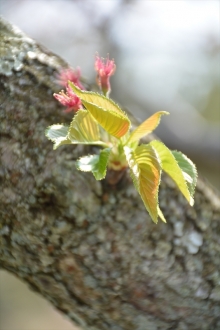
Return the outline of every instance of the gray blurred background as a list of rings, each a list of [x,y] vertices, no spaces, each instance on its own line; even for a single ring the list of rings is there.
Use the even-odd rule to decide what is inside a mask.
[[[220,20],[219,16],[220,4],[219,0],[160,0],[38,0],[0,0],[1,15],[16,25],[31,37],[62,57],[73,67],[80,66],[83,76],[91,82],[95,80],[94,59],[96,51],[104,58],[108,52],[115,61],[118,69],[112,79],[112,98],[128,109],[136,117],[143,120],[156,111],[165,110],[170,112],[170,117],[163,117],[156,133],[170,148],[180,150],[189,156],[197,165],[200,175],[206,177],[220,191]],[[72,325],[40,298],[24,289],[23,285],[5,272],[0,272],[0,285],[1,292],[0,303],[0,330],[39,330],[74,329]]]

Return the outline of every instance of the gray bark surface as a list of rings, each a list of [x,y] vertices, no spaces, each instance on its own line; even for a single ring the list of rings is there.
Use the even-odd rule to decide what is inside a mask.
[[[208,184],[199,179],[195,195],[195,206],[191,208],[167,176],[162,179],[160,194],[161,208],[168,221],[167,225],[161,222],[156,225],[151,221],[130,179],[126,175],[120,183],[111,187],[105,182],[96,182],[92,174],[77,172],[74,162],[79,156],[87,154],[92,151],[87,147],[62,146],[53,152],[52,144],[44,135],[45,130],[50,124],[69,122],[71,117],[63,113],[57,101],[53,99],[52,94],[59,91],[59,87],[55,82],[55,76],[58,69],[67,65],[62,59],[46,50],[17,29],[1,19],[0,24],[0,180],[0,267],[13,273],[84,329],[97,330],[164,330],[168,329],[213,330],[220,329],[220,199]]]

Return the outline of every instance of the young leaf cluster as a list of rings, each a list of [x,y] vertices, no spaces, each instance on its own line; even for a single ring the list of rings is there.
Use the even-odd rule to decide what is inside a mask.
[[[101,147],[99,154],[83,156],[76,163],[77,169],[86,172],[92,172],[97,181],[105,178],[107,169],[122,170],[128,166],[130,169],[130,174],[135,187],[140,195],[146,208],[154,222],[157,223],[159,217],[162,221],[166,222],[158,203],[158,193],[161,175],[162,171],[166,172],[175,182],[189,203],[193,205],[193,196],[197,178],[197,173],[195,165],[185,155],[180,152],[169,150],[162,142],[155,140],[147,144],[139,144],[139,140],[154,130],[158,125],[162,115],[167,115],[169,112],[161,111],[156,113],[146,120],[132,132],[130,131],[131,125],[130,121],[126,113],[115,103],[110,99],[100,94],[81,90],[70,81],[69,84],[73,91],[80,99],[84,107],[77,112],[69,126],[58,124],[48,127],[46,131],[46,135],[54,144],[54,149],[65,144],[83,144],[96,145]]]

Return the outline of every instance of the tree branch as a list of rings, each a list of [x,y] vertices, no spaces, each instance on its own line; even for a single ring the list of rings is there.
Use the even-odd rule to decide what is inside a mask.
[[[168,221],[166,225],[161,222],[157,225],[152,222],[144,208],[143,204],[127,176],[118,185],[113,188],[102,182],[96,182],[91,174],[77,172],[73,161],[81,155],[89,152],[90,148],[63,146],[53,152],[51,143],[44,135],[45,128],[54,123],[63,123],[70,120],[51,95],[60,89],[55,82],[55,76],[58,68],[68,66],[62,59],[44,49],[17,29],[1,19],[0,24],[0,82],[1,86],[0,93],[1,106],[0,115],[0,150],[1,154],[0,169],[1,188],[0,193],[0,255],[1,267],[17,275],[80,326],[85,329],[127,330],[182,329],[220,329],[220,240],[220,199],[204,181],[199,180],[195,196],[195,205],[192,209],[180,194],[171,180],[166,176],[162,179],[160,197],[161,207]]]

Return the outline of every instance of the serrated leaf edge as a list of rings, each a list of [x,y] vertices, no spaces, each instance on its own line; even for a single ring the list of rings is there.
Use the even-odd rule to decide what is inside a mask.
[[[54,139],[51,139],[47,134],[50,128],[53,126],[59,125],[64,126],[68,128],[69,128],[69,125],[57,123],[58,124],[53,124],[49,126],[45,129],[45,135],[50,141],[54,142]]]
[[[173,153],[173,151],[184,156],[190,164],[191,164],[195,171],[195,183],[193,185],[193,189],[192,193],[189,191],[191,197],[190,204],[192,207],[194,204],[194,198],[193,198],[195,191],[197,181],[198,177],[198,172],[196,166],[191,159],[186,156],[185,154],[180,151],[176,150],[172,150],[171,152]],[[183,171],[179,165],[178,165],[182,171],[182,172],[187,174],[188,175],[187,173]],[[187,185],[187,179],[185,179],[186,183]],[[175,159],[176,159],[174,155],[173,155]],[[176,161],[178,164],[177,160]]]
[[[85,101],[82,102],[87,103],[93,106],[104,112],[108,113],[128,123],[127,131],[121,136],[119,137],[114,134],[110,133],[109,134],[117,138],[118,139],[124,136],[129,130],[131,126],[131,123],[128,117],[126,115],[125,117],[120,113],[118,113],[112,110],[105,109],[99,106],[94,103],[89,102]],[[92,114],[90,109],[87,109],[87,111],[91,113],[92,116],[105,131],[108,132],[99,121],[95,118],[93,114]],[[120,133],[122,129],[122,128],[119,129],[117,133]],[[86,105],[85,106],[86,108]]]
[[[154,148],[148,144],[143,144],[137,147],[146,146],[150,146],[153,151],[158,162],[160,168],[159,179],[156,192],[155,197],[157,201],[157,219],[153,218],[152,214],[151,216],[151,211],[149,211],[142,196],[140,192],[140,184],[138,181],[138,179],[133,170],[133,166],[131,164],[132,160],[133,161],[130,157],[131,153],[133,153],[136,151],[134,150],[133,150],[127,146],[124,146],[125,153],[126,157],[129,167],[130,171],[130,175],[132,179],[133,183],[143,202],[145,206],[145,207],[149,214],[153,222],[157,224],[158,222],[158,217],[159,215],[161,219],[166,222],[166,221],[162,213],[162,211],[161,211],[158,213],[159,205],[159,188],[161,180],[161,172],[160,158],[158,158],[157,153],[156,153]],[[137,165],[138,173],[138,178],[139,176],[139,170]],[[161,214],[159,214],[160,212],[161,212]]]
[[[145,120],[137,127],[132,131],[126,143],[127,144],[133,143],[135,142],[139,142],[141,138],[145,137],[146,136],[152,132],[159,126],[161,119],[162,116],[165,115],[169,115],[170,113],[166,111],[158,111],[153,114]],[[149,120],[149,119],[157,114],[161,114],[160,115],[158,118],[158,122],[156,126],[150,131],[145,134],[144,134],[139,138],[137,139],[133,138],[140,128],[140,127],[145,125],[143,124]]]
[[[126,112],[122,110],[118,104],[111,99],[106,97],[103,95],[96,92],[89,91],[85,91],[81,90],[70,81],[68,82],[71,88],[72,88],[72,85],[74,89],[73,90],[75,94],[75,88],[79,94],[85,94],[94,95],[100,97],[109,102],[119,110],[117,111],[113,109],[109,110],[105,108],[100,108],[104,110],[111,111],[116,112],[114,113],[120,114],[124,116],[130,121]],[[89,102],[85,100],[83,100],[83,98],[78,95],[77,95],[81,100],[83,104],[84,101],[94,105],[98,107],[100,107],[97,104],[92,102]]]
[[[156,140],[154,140],[150,142],[150,145],[154,148],[156,153],[158,154],[158,158],[160,159],[160,156],[158,152],[154,146],[153,147],[152,142],[156,141],[159,142],[165,146],[170,152],[173,156],[176,164],[179,168],[183,176],[183,178],[185,185],[185,189],[187,190],[188,194],[188,199],[187,197],[182,191],[179,187],[178,183],[173,179],[172,175],[169,174],[163,167],[162,160],[161,163],[161,167],[162,171],[164,171],[175,183],[177,187],[189,203],[192,207],[194,202],[194,201],[192,197],[188,188],[188,186],[183,174],[183,172],[174,156],[172,153],[172,152],[163,142]]]
[[[83,156],[77,159],[76,164],[77,171],[78,170],[82,172],[92,172],[92,173],[97,181],[104,179],[106,175],[108,164],[109,157],[111,150],[111,148],[104,148],[106,149],[101,149],[99,155],[95,154]],[[82,159],[86,157],[96,157],[100,159],[100,154],[107,149],[109,149],[109,153],[107,161],[106,166],[103,177],[102,177],[98,179],[97,178],[94,173],[95,171],[90,170],[88,171],[83,170],[77,166],[77,162],[78,162]],[[98,162],[99,161],[95,162],[98,163]]]

